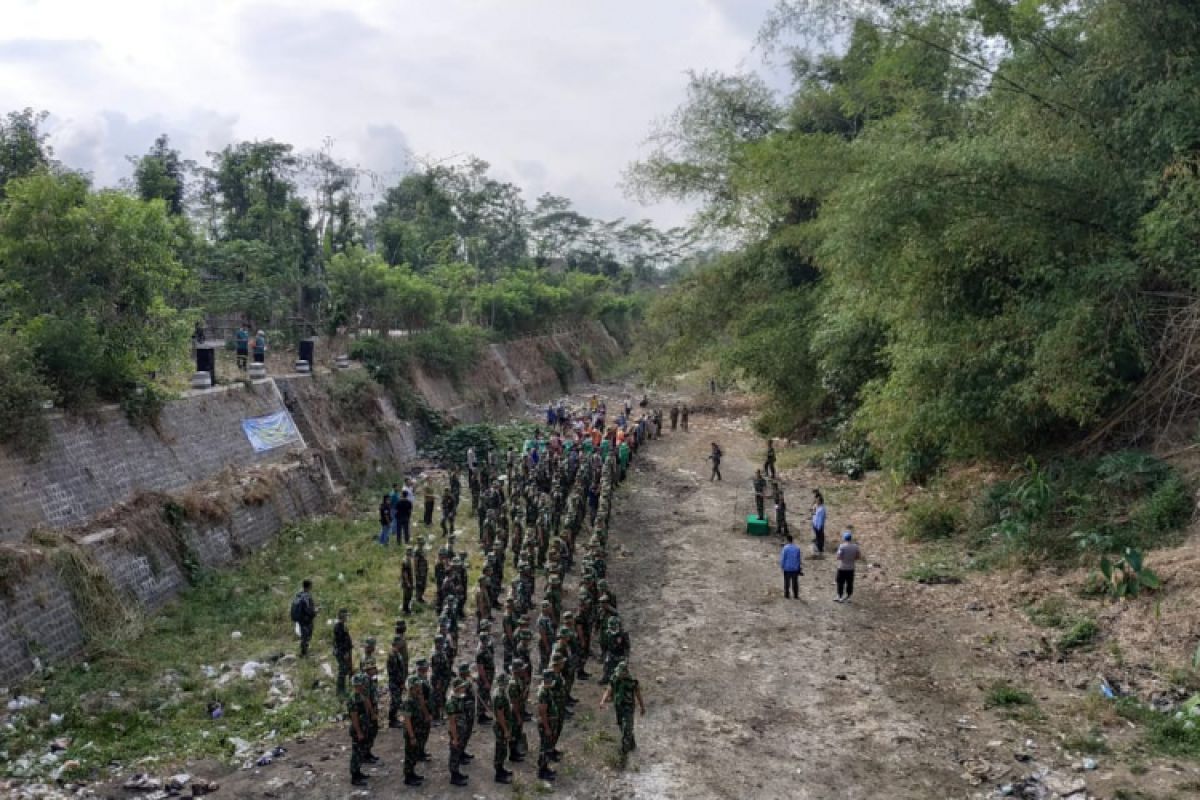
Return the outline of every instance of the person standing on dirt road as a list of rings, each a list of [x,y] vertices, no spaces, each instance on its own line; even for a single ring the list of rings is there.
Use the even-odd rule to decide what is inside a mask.
[[[317,607],[311,593],[312,583],[311,579],[303,579],[302,588],[293,601],[291,616],[298,627],[300,638],[300,657],[307,657],[309,646],[314,630],[314,622],[317,612]]]
[[[681,424],[683,432],[688,432],[689,428],[689,417],[690,413],[687,404],[681,407]]]
[[[350,763],[351,783],[355,786],[367,786],[367,777],[362,771],[362,764],[366,759],[368,743],[368,715],[366,692],[366,676],[360,673],[355,675],[352,680],[353,694],[347,702],[347,708],[350,725],[351,745]]]
[[[712,461],[712,468],[710,476],[710,483],[714,480],[721,481],[720,464],[723,454],[721,449],[716,442],[712,442],[710,455],[707,460]]]
[[[763,473],[773,479],[777,478],[776,467],[776,453],[773,440],[768,438],[764,465],[763,469]]]
[[[669,413],[670,419],[671,431],[673,432],[677,429],[680,413],[680,409],[678,404],[674,404],[671,408]]]
[[[392,500],[390,494],[384,494],[378,509],[380,526],[381,526],[380,533],[378,539],[381,544],[387,546],[389,539],[389,535],[392,528]]]
[[[405,616],[411,615],[415,584],[414,548],[410,545],[406,547],[405,557],[401,567],[402,611]]]
[[[784,581],[785,598],[799,599],[798,577],[803,574],[802,569],[802,552],[800,547],[794,543],[794,538],[789,534],[782,549],[780,559],[780,566],[783,573]]]
[[[837,594],[835,602],[850,603],[854,588],[855,568],[856,562],[862,558],[861,550],[853,540],[853,528],[849,526],[842,536],[842,541],[836,552],[837,564],[836,582]]]
[[[424,526],[428,527],[432,526],[434,513],[437,501],[437,494],[432,479],[427,476],[423,476],[422,492],[424,504],[424,512],[422,521]]]
[[[815,556],[824,557],[825,535],[826,510],[823,496],[819,489],[813,489],[812,519],[813,541],[813,552]]]
[[[346,696],[346,682],[352,672],[353,650],[353,641],[346,625],[349,610],[343,608],[338,611],[337,620],[333,628],[333,648],[337,670],[336,686],[338,696]]]
[[[614,704],[618,725],[621,731],[621,752],[622,758],[637,747],[634,734],[634,718],[635,702],[642,716],[646,715],[639,682],[630,675],[625,661],[621,661],[614,669],[612,681],[606,688],[600,702],[601,710],[611,698]]]
[[[753,480],[753,486],[755,503],[757,515],[759,520],[765,520],[765,503],[766,481],[761,470],[756,470],[755,476]]]
[[[776,513],[776,527],[779,534],[786,536],[790,533],[790,528],[787,521],[787,508],[784,492],[778,480],[772,481],[773,497]]]

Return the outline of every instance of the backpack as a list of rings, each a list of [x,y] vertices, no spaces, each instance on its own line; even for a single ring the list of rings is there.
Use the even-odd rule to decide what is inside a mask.
[[[300,623],[304,621],[303,615],[304,613],[304,603],[302,597],[302,593],[297,593],[294,597],[290,609],[290,618],[292,622]]]

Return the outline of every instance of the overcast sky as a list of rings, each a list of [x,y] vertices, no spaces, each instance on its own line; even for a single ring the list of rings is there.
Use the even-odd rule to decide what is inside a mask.
[[[521,185],[530,201],[545,190],[571,197],[583,213],[599,217],[649,217],[664,226],[684,222],[687,210],[670,204],[644,208],[624,197],[618,185],[622,169],[641,154],[652,121],[670,112],[683,99],[686,69],[761,68],[753,37],[773,0],[346,0],[258,2],[211,0],[0,0],[0,112],[30,106],[51,112],[55,155],[69,166],[90,170],[99,184],[112,184],[129,173],[125,156],[144,152],[162,131],[189,157],[205,162],[204,153],[236,140],[274,138],[308,151],[332,136],[335,156],[395,178],[412,157],[435,160],[469,152],[491,162],[495,174]]]

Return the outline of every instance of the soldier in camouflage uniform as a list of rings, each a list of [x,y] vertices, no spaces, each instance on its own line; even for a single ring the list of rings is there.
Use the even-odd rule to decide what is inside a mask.
[[[474,757],[469,751],[469,744],[474,730],[476,714],[481,707],[484,697],[477,689],[476,684],[472,679],[469,663],[463,662],[458,665],[457,677],[465,683],[466,687],[464,698],[464,724],[465,730],[462,736],[462,757],[463,763],[470,763]]]
[[[416,546],[414,556],[415,580],[415,586],[416,602],[425,605],[425,592],[428,579],[429,566],[425,553],[425,538],[422,534],[416,537]]]
[[[497,675],[491,698],[493,719],[493,728],[495,743],[493,763],[495,783],[505,784],[511,781],[512,773],[504,767],[509,755],[509,747],[512,740],[515,724],[513,708],[508,692],[510,679],[506,672]]]
[[[441,715],[445,702],[452,675],[451,661],[446,651],[446,636],[439,634],[434,637],[434,646],[429,660],[431,675],[430,680],[433,693],[433,701],[430,709],[435,719],[442,719]]]
[[[347,708],[350,725],[351,746],[350,767],[352,786],[367,786],[367,777],[362,771],[362,765],[366,759],[367,745],[367,729],[369,712],[367,708],[366,687],[367,677],[361,673],[354,675],[351,681],[353,692],[347,703]]]
[[[416,584],[415,575],[414,550],[413,546],[407,546],[404,559],[401,566],[402,609],[405,616],[410,615]]]
[[[417,762],[421,760],[421,742],[419,732],[420,726],[427,718],[424,705],[424,695],[421,684],[421,679],[416,675],[412,675],[407,682],[409,693],[404,705],[404,784],[411,786],[420,786],[424,778],[415,772]]]
[[[455,679],[452,688],[452,695],[445,705],[449,743],[449,753],[448,764],[451,785],[462,786],[468,784],[468,777],[460,771],[465,747],[465,683],[460,679]]]
[[[364,757],[365,762],[373,764],[379,763],[380,759],[373,753],[373,747],[380,729],[380,697],[378,687],[377,666],[373,659],[364,662],[364,669],[367,679],[368,718],[366,750]]]
[[[612,682],[606,689],[600,703],[602,709],[611,698],[614,705],[618,725],[621,731],[621,753],[623,757],[636,748],[636,742],[634,736],[634,719],[635,703],[643,717],[645,713],[639,682],[630,675],[625,661],[621,661],[614,668]]]
[[[561,713],[557,700],[555,689],[555,676],[553,671],[548,669],[542,672],[542,682],[537,694],[537,719],[539,738],[538,778],[544,780],[553,780],[557,775],[550,767],[550,763]]]
[[[403,691],[407,677],[407,666],[402,649],[405,642],[403,637],[398,636],[393,639],[392,648],[387,660],[386,665],[388,680],[389,702],[388,720],[389,728],[403,727],[399,721],[399,715],[402,711],[403,697]]]
[[[427,743],[431,728],[433,717],[432,705],[433,701],[433,689],[428,677],[429,669],[429,662],[425,659],[419,659],[415,662],[419,691],[419,703],[421,714],[415,722],[418,748],[418,759],[425,761],[431,760],[427,748]]]
[[[339,696],[346,696],[346,682],[353,670],[353,641],[347,626],[348,610],[343,608],[338,611],[337,620],[333,628],[333,649],[335,660],[337,664],[337,692]]]

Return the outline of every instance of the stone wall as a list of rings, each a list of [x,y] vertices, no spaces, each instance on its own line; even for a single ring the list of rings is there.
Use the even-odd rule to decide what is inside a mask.
[[[182,555],[185,551],[199,566],[211,569],[227,567],[240,556],[265,546],[286,524],[331,510],[336,494],[319,454],[294,454],[284,462],[255,467],[235,475],[230,472],[188,490],[208,507],[205,519],[183,519],[175,530],[163,515],[166,504],[177,500],[169,494],[147,493],[98,517],[91,525],[53,537],[41,537],[46,542],[0,545],[0,562],[7,567],[0,583],[0,684],[18,680],[35,668],[35,657],[46,664],[73,656],[86,642],[84,619],[73,592],[87,589],[68,582],[80,579],[59,568],[66,551],[97,569],[124,610],[133,617],[153,614],[189,584]]]
[[[206,479],[231,466],[242,467],[274,462],[303,447],[303,443],[259,454],[254,452],[240,426],[243,418],[270,414],[285,408],[274,381],[268,380],[249,385],[238,384],[192,393],[165,406],[156,429],[132,427],[118,407],[106,407],[89,420],[52,413],[50,441],[36,463],[0,451],[0,541],[21,541],[29,530],[37,527],[60,528],[83,524],[97,514],[144,491],[173,491]]]

